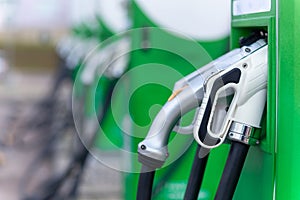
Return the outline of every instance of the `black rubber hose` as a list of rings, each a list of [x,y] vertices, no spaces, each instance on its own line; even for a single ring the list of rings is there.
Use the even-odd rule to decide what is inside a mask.
[[[201,186],[208,159],[208,155],[202,158],[199,158],[199,154],[201,147],[202,146],[198,145],[194,159],[188,182],[184,197],[184,200],[197,200]]]
[[[233,142],[231,145],[230,151],[228,156],[221,180],[219,184],[217,192],[215,198],[215,200],[231,200],[233,197],[242,169],[249,149],[249,145],[244,144],[237,142]]]
[[[197,200],[202,183],[207,163],[210,150],[204,148],[199,145],[198,145],[196,153],[194,157],[194,159],[192,167],[189,178],[188,184],[185,192],[184,199],[185,200]],[[201,126],[198,132],[199,135],[201,140],[204,141],[208,145],[212,145],[216,144],[216,143],[215,139],[209,138],[207,135],[207,130],[206,126]],[[206,115],[205,115],[203,120],[207,121],[206,122],[207,124],[208,120],[208,116]]]
[[[152,194],[152,190],[154,177],[155,173],[155,169],[151,169],[146,166],[143,165],[141,171],[139,178],[138,187],[137,193],[136,200],[151,200]]]

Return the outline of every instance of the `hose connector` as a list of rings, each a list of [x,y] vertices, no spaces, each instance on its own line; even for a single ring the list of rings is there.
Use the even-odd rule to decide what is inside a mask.
[[[259,144],[260,136],[259,132],[254,130],[254,129],[256,129],[251,126],[241,123],[237,122],[233,122],[231,125],[227,138],[228,139],[234,141],[240,142],[249,145],[257,145]]]

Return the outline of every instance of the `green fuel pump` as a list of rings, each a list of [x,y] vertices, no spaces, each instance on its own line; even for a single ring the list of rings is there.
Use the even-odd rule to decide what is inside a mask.
[[[90,129],[88,126],[96,127],[97,135],[95,139],[95,145],[102,150],[115,150],[122,147],[123,143],[122,132],[116,123],[110,106],[107,108],[103,108],[102,102],[106,95],[104,92],[105,88],[112,88],[118,81],[118,80],[126,70],[128,66],[128,53],[130,45],[130,40],[127,35],[122,32],[129,30],[130,25],[128,17],[128,8],[126,7],[127,1],[125,0],[111,1],[107,1],[97,1],[96,18],[102,29],[101,33],[102,43],[100,47],[100,51],[104,48],[104,58],[95,58],[103,61],[103,70],[93,74],[93,71],[86,70],[87,74],[93,77],[90,81],[90,85],[86,103],[86,109],[85,113],[86,119],[86,126],[84,129]],[[104,109],[107,109],[107,115],[103,120],[101,126],[97,128],[98,125],[91,125],[90,122],[94,120],[92,116],[95,112],[96,108],[96,113]],[[111,100],[119,102],[122,106],[122,95],[118,95],[118,97]],[[120,110],[116,115],[120,116],[122,112]]]
[[[242,150],[233,146],[230,151],[227,163],[216,194],[216,199],[251,199],[255,198],[264,199],[297,199],[300,191],[295,188],[299,185],[295,182],[299,174],[298,170],[293,170],[299,161],[296,153],[297,145],[293,146],[290,139],[294,137],[299,113],[294,100],[299,99],[295,89],[298,80],[295,76],[298,72],[297,64],[299,63],[296,54],[299,53],[299,39],[295,36],[296,30],[300,30],[297,21],[299,18],[296,17],[299,9],[299,3],[295,1],[289,3],[278,1],[245,1],[234,0],[232,3],[232,16],[231,47],[234,48],[248,35],[255,30],[259,29],[263,29],[266,33],[268,45],[265,47],[267,50],[266,57],[268,61],[267,68],[267,85],[266,90],[267,102],[265,110],[265,115],[262,120],[262,126],[261,133],[257,132],[261,137],[259,144],[249,149],[243,145]],[[288,110],[294,110],[293,115],[288,117]],[[211,178],[210,181],[219,182],[219,179],[215,179]],[[151,180],[152,174],[148,174],[148,180]],[[236,133],[237,129],[228,129]],[[242,156],[237,160],[232,158]],[[232,134],[229,138],[238,135]],[[219,137],[219,142],[223,139]],[[237,173],[230,178],[233,173]],[[210,146],[218,143],[217,141]],[[208,175],[205,173],[204,178]],[[287,10],[291,10],[290,14]],[[210,159],[214,156],[210,155]]]
[[[299,165],[298,145],[290,141],[296,141],[299,128],[299,112],[298,108],[299,96],[296,91],[299,84],[299,80],[296,75],[299,74],[299,37],[296,36],[300,29],[299,24],[299,13],[300,5],[299,1],[290,1],[290,2],[270,0],[264,2],[263,7],[258,7],[258,1],[253,1],[248,5],[242,1],[233,1],[233,5],[232,26],[232,48],[238,44],[235,41],[248,32],[257,27],[264,28],[268,33],[268,57],[269,61],[268,74],[267,99],[265,125],[265,137],[257,148],[250,148],[235,194],[234,199],[248,199],[252,198],[269,199],[297,199],[299,195],[298,185],[299,171],[293,167]],[[249,195],[249,191],[255,191],[254,194]],[[247,183],[251,186],[246,189],[245,186]],[[238,7],[243,8],[238,11]],[[249,10],[250,6],[253,9]],[[259,182],[259,187],[256,186]]]

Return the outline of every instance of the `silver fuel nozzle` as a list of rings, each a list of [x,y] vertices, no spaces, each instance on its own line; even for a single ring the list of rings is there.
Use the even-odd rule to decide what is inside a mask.
[[[159,168],[164,164],[168,156],[168,141],[170,134],[178,121],[183,116],[188,112],[200,106],[204,95],[204,89],[203,87],[206,80],[213,75],[229,67],[233,64],[254,52],[266,44],[264,40],[259,40],[249,46],[245,46],[241,48],[235,49],[215,60],[176,82],[172,95],[157,115],[153,122],[145,139],[139,143],[138,148],[139,160],[142,164],[150,167],[154,169]]]

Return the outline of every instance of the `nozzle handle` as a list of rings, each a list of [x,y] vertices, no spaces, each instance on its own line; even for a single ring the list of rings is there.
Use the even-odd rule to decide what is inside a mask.
[[[220,146],[225,140],[229,131],[229,129],[233,121],[242,123],[249,126],[259,128],[266,99],[267,74],[268,58],[268,45],[265,46],[237,62],[227,69],[213,75],[207,79],[204,88],[204,98],[201,105],[199,114],[194,129],[194,138],[199,144],[205,148],[211,149]],[[217,107],[222,97],[228,106],[225,113],[225,117],[221,117],[222,119],[221,123],[214,123],[218,121],[218,109]],[[229,97],[233,98],[230,100],[225,98]],[[204,137],[201,133],[205,133],[207,132]],[[214,145],[211,145],[212,141],[214,141]]]
[[[237,68],[233,68],[233,69],[223,74],[224,73],[217,74],[212,77],[208,80],[206,84],[205,93],[200,109],[194,132],[194,136],[197,142],[203,147],[209,149],[214,148],[222,144],[226,137],[226,133],[227,133],[230,126],[231,120],[229,116],[232,114],[233,110],[232,106],[230,107],[221,127],[221,130],[217,133],[213,132],[212,127],[212,122],[215,114],[218,98],[222,95],[222,91],[226,91],[226,89],[231,88],[235,88],[239,82],[241,77],[241,71]],[[216,144],[212,146],[205,144],[205,140],[214,140]],[[207,135],[207,133],[203,139],[203,133],[209,132],[212,134]],[[234,97],[232,103],[236,101],[237,97]],[[233,95],[236,96],[236,94]]]

